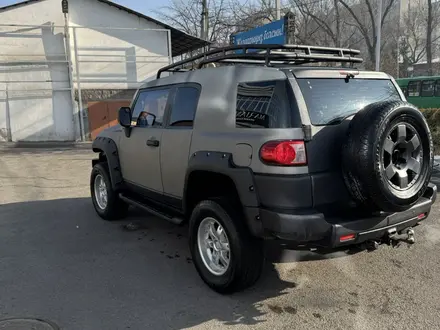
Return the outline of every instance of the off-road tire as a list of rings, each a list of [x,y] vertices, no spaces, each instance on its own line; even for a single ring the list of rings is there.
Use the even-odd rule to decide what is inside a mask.
[[[189,240],[190,248],[194,264],[199,274],[205,283],[211,288],[217,292],[223,294],[228,294],[240,291],[250,287],[255,284],[261,275],[265,259],[264,254],[263,240],[251,236],[244,223],[243,218],[237,208],[225,198],[209,200],[201,201],[194,209],[191,216],[189,224]],[[205,265],[199,252],[197,235],[199,226],[205,217],[212,217],[220,223],[226,232],[229,240],[230,252],[231,257],[229,267],[224,275],[218,276],[211,273]]]
[[[115,192],[112,188],[107,162],[101,162],[94,166],[91,172],[90,183],[90,187],[91,195],[93,203],[95,210],[102,219],[109,221],[122,219],[126,217],[129,205],[120,199],[117,192]],[[95,178],[100,174],[104,180],[106,188],[107,194],[107,206],[103,209],[99,206],[97,201],[95,197]]]
[[[363,206],[373,210],[380,210],[390,212],[404,211],[414,205],[424,193],[430,180],[433,163],[433,143],[431,134],[426,120],[422,113],[414,106],[406,102],[400,101],[384,101],[370,104],[355,115],[351,122],[346,141],[342,148],[342,162],[343,174],[346,185],[354,200]],[[416,151],[420,165],[418,175],[409,171],[408,180],[412,177],[413,181],[405,188],[393,185],[387,176],[393,176],[393,169],[390,174],[385,173],[388,163],[393,159],[396,146],[387,148],[386,143],[390,141],[391,134],[395,134],[396,127],[405,127],[405,138],[410,139],[412,133],[418,134],[420,149],[407,153],[411,159]],[[396,172],[399,177],[396,179],[400,180],[400,173]],[[391,153],[384,150],[395,150]]]

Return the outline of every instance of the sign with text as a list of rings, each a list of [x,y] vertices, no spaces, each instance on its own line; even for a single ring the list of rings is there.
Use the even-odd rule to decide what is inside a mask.
[[[285,22],[285,18],[275,21],[248,31],[235,34],[231,36],[231,40],[233,45],[251,44],[286,44]]]

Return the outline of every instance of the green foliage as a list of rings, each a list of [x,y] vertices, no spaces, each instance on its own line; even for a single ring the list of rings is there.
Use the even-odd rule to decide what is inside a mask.
[[[433,139],[434,144],[435,154],[440,154],[440,108],[428,108],[426,109],[420,109],[423,113],[429,124]]]

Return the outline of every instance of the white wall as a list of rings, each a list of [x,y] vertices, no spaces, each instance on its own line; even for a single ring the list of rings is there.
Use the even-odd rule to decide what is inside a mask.
[[[154,76],[159,68],[169,64],[168,39],[167,31],[161,26],[96,0],[76,0],[71,3],[69,10],[71,26],[88,27],[99,27],[97,28],[78,28],[72,29],[72,35],[76,35],[81,80],[90,80],[86,83],[81,82],[82,88],[137,88],[139,84],[126,82],[130,81],[144,81]],[[81,61],[103,61],[102,63],[81,63]],[[129,28],[142,29],[153,29],[157,31],[141,30],[129,30]],[[104,29],[105,27],[112,27],[117,29]],[[72,37],[71,43],[73,48],[74,38]],[[123,30],[116,28],[123,28],[128,30]],[[116,61],[114,63],[104,61]]]
[[[71,46],[74,75],[76,79],[76,63],[73,55],[74,45],[73,31],[75,31],[79,60],[91,60],[95,63],[80,63],[80,80],[91,80],[80,84],[82,89],[116,89],[136,88],[140,85],[134,81],[144,81],[154,77],[158,69],[169,63],[168,48],[168,34],[163,27],[96,0],[69,0],[69,17],[70,25],[79,28],[71,29]],[[70,91],[56,91],[56,89],[69,87],[67,65],[60,63],[51,64],[11,66],[0,65],[0,81],[25,80],[51,80],[45,83],[0,83],[0,141],[5,141],[7,124],[6,114],[9,109],[12,141],[59,141],[79,139],[78,126],[77,104],[72,105]],[[0,27],[0,62],[24,60],[64,60],[63,56],[54,56],[65,54],[63,27],[64,23],[60,0],[47,0],[16,7],[0,13],[0,24],[9,24],[48,25],[44,28]],[[89,27],[114,27],[148,29],[158,29],[162,31],[95,29]],[[21,56],[17,57],[11,55],[44,54],[40,57]],[[32,89],[54,89],[46,91],[28,91]],[[122,63],[97,63],[110,60]],[[150,63],[139,63],[147,60]],[[50,25],[60,26],[55,28]]]
[[[0,13],[0,24],[20,24],[47,25],[48,28],[0,27],[0,42],[2,46],[0,50],[0,81],[11,81],[10,83],[0,83],[0,133],[0,141],[5,140],[6,130],[6,110],[9,108],[12,137],[14,141],[27,140],[39,141],[44,140],[72,140],[74,136],[70,91],[53,91],[49,90],[69,87],[67,69],[67,64],[56,63],[36,65],[4,65],[6,61],[50,60],[63,60],[63,56],[52,56],[56,54],[65,54],[62,28],[51,28],[51,25],[63,25],[63,17],[60,12],[60,2],[49,0],[28,5],[16,7]],[[12,83],[12,81],[19,81],[57,80],[62,82],[34,83]],[[31,89],[50,89],[47,91],[40,91],[32,92]],[[24,56],[33,54],[43,56]],[[22,54],[23,56],[13,56]]]

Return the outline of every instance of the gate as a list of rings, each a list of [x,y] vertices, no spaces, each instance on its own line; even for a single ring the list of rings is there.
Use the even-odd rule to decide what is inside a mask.
[[[88,108],[89,129],[91,138],[93,141],[101,131],[117,124],[117,120],[118,110],[122,107],[130,105],[130,101],[95,101],[93,102],[88,102],[87,106]]]

